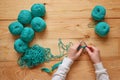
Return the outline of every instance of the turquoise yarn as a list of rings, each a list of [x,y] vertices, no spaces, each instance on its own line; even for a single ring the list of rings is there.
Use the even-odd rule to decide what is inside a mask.
[[[32,27],[34,31],[38,32],[42,32],[46,27],[46,23],[43,19],[39,17],[36,17],[32,19],[31,24]]]
[[[23,41],[24,40],[18,39],[16,41],[15,39],[14,45],[14,49],[19,53],[24,53],[28,48],[28,44]]]
[[[46,12],[45,7],[43,4],[34,4],[31,8],[31,12],[34,17],[43,17],[44,16]]]
[[[103,37],[107,35],[110,29],[109,25],[105,22],[99,22],[95,27],[95,31],[99,36]]]
[[[30,23],[32,19],[32,15],[30,11],[26,10],[21,10],[18,16],[18,21],[23,24],[29,24]]]
[[[18,60],[18,64],[21,66],[26,66],[30,68],[34,67],[47,61],[48,61],[48,58],[51,54],[46,53],[46,49],[38,45],[34,45],[28,49],[23,55],[24,56],[20,56],[22,57]]]
[[[31,42],[33,40],[34,36],[34,30],[32,28],[26,27],[25,27],[22,32],[20,36],[21,39],[26,42]]]
[[[23,29],[23,25],[21,23],[17,22],[13,22],[8,26],[10,27],[8,27],[11,34],[16,35],[20,35]]]
[[[94,7],[91,14],[92,18],[97,21],[100,21],[104,19],[106,13],[106,9],[102,6],[98,5]]]

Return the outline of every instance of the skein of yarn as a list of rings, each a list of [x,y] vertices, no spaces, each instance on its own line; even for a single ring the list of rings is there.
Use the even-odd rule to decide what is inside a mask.
[[[94,20],[99,21],[103,20],[106,14],[106,9],[102,6],[98,5],[94,7],[92,11],[91,15]]]
[[[95,27],[95,31],[99,36],[104,37],[109,33],[110,29],[109,25],[105,22],[99,22]]]
[[[22,40],[20,39],[16,39],[18,40],[15,40],[14,44],[14,48],[17,52],[22,54],[23,53],[28,49],[28,44]]]
[[[34,17],[31,22],[31,25],[34,31],[39,32],[43,32],[41,31],[45,30],[46,26],[46,22],[41,18],[39,17]]]
[[[26,10],[21,10],[18,16],[18,21],[23,24],[30,24],[30,23],[32,19],[32,15],[30,11]]]
[[[25,27],[21,33],[20,37],[23,41],[27,42],[31,42],[33,40],[34,36],[34,34],[35,34],[33,29],[28,27]]]
[[[31,12],[34,17],[43,17],[44,16],[46,12],[45,7],[43,4],[34,4],[31,8]]]
[[[24,27],[23,26],[20,22],[13,22],[8,26],[10,27],[8,27],[11,34],[16,35],[20,35]]]

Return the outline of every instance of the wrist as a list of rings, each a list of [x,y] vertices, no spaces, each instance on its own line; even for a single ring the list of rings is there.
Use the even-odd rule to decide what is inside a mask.
[[[70,67],[73,63],[73,59],[72,61],[69,57],[65,57],[63,60],[62,65]]]
[[[93,61],[94,65],[95,64],[102,62],[99,60],[97,61]]]
[[[101,62],[94,64],[95,70],[99,71],[100,70],[104,70],[104,68],[102,62]]]
[[[73,61],[74,61],[76,60],[72,57],[69,56],[67,57]]]

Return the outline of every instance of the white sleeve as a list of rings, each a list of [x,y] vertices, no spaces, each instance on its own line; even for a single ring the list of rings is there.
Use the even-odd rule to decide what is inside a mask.
[[[65,80],[66,78],[66,76],[70,69],[70,67],[73,63],[74,62],[70,59],[66,57],[65,57],[62,62],[62,63],[58,68],[58,69],[54,75],[53,74],[52,80]]]
[[[109,77],[109,76],[105,68],[104,68],[102,63],[100,62],[101,63],[94,64],[96,76],[96,80],[110,80]]]

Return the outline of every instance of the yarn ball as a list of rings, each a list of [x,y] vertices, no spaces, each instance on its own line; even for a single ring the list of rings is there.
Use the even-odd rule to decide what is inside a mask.
[[[13,22],[8,26],[10,27],[8,27],[11,34],[16,35],[20,35],[23,29],[23,25],[21,23],[17,22]]]
[[[98,5],[94,7],[91,14],[92,18],[97,21],[100,21],[104,19],[106,13],[106,9],[102,6]]]
[[[28,48],[28,44],[23,41],[24,40],[18,39],[16,41],[15,39],[14,45],[14,49],[19,53],[24,53]]]
[[[46,26],[46,22],[41,18],[40,17],[36,17],[32,19],[31,24],[32,27],[34,31],[39,32],[43,32],[41,31],[45,30]]]
[[[38,45],[34,45],[28,49],[25,53],[24,55],[23,53],[23,57],[22,55],[18,61],[18,64],[21,66],[26,66],[30,68],[34,67],[45,62],[46,60],[46,58],[45,58],[47,55],[44,48]]]
[[[43,4],[34,4],[31,8],[31,12],[34,17],[43,17],[44,16],[46,12],[45,7]]]
[[[30,23],[32,19],[32,15],[30,11],[26,10],[21,10],[18,16],[18,21],[23,24],[29,24]]]
[[[33,40],[34,36],[34,30],[32,28],[26,27],[25,27],[22,32],[20,36],[21,39],[26,42],[31,42]]]
[[[95,27],[95,31],[99,36],[103,37],[107,35],[110,30],[110,29],[109,25],[105,22],[99,22]]]

